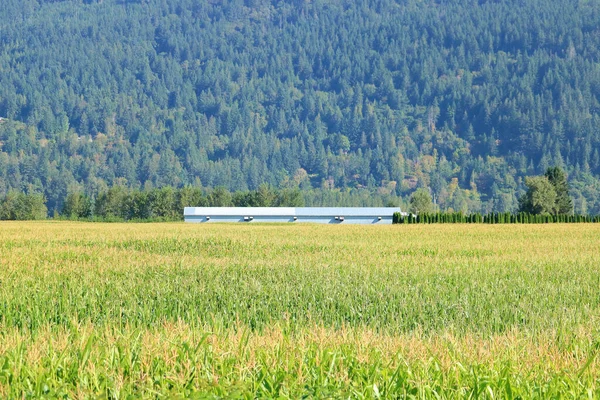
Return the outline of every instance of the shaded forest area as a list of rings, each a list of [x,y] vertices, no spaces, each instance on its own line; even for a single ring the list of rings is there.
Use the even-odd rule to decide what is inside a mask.
[[[600,214],[600,3],[594,1],[510,0],[501,1],[447,0],[299,0],[289,1],[245,0],[203,1],[195,0],[4,0],[0,12],[0,116],[7,118],[0,122],[0,197],[12,190],[44,194],[49,212],[62,210],[69,193],[84,193],[92,198],[116,185],[142,191],[167,186],[223,187],[235,193],[261,187],[309,192],[307,205],[332,205],[336,198],[356,198],[356,205],[380,204],[398,196],[407,199],[417,188],[427,188],[441,210],[484,213],[516,211],[525,188],[525,176],[541,174],[553,164],[567,170],[575,213]]]

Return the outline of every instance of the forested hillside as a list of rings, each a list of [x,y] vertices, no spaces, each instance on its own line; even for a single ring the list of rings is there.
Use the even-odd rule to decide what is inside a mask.
[[[593,0],[478,0],[66,0],[3,0],[0,9],[0,116],[7,118],[0,123],[0,196],[12,189],[45,194],[50,212],[59,208],[69,192],[84,191],[91,195],[117,184],[134,188],[195,185],[208,188],[223,186],[231,191],[254,189],[265,183],[274,188],[301,188],[312,199],[336,198],[317,194],[325,191],[361,193],[356,198],[406,197],[419,187],[428,187],[442,209],[483,212],[516,210],[526,175],[540,174],[554,164],[567,170],[576,212],[600,213],[600,2]]]

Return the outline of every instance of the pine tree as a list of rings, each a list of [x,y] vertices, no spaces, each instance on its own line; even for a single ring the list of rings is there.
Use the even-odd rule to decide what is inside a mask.
[[[555,166],[547,169],[545,176],[554,187],[556,194],[554,213],[557,214],[569,214],[573,212],[573,202],[569,194],[567,179],[566,175],[560,167]]]

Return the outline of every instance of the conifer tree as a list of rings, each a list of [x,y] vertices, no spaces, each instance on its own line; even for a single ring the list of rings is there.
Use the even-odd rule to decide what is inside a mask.
[[[569,193],[567,178],[565,172],[559,167],[555,166],[547,169],[545,175],[548,180],[554,187],[556,193],[556,197],[554,210],[555,214],[569,214],[573,212],[573,203]]]

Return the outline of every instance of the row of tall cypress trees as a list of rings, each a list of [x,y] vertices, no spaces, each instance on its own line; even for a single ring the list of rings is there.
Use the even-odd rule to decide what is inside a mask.
[[[600,223],[600,216],[596,216],[573,214],[532,214],[527,212],[511,213],[494,213],[482,214],[478,213],[468,214],[464,214],[460,212],[454,213],[443,213],[439,213],[411,214],[405,215],[398,213],[393,214],[393,224],[444,224],[461,223],[494,224],[531,224],[554,223]]]

